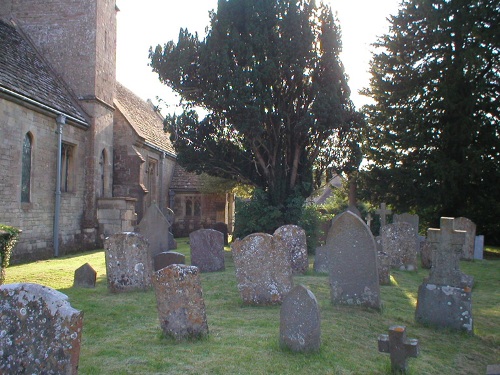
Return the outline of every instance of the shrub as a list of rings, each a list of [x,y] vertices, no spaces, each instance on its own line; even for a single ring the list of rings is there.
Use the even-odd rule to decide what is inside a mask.
[[[5,279],[5,270],[9,265],[11,253],[13,248],[16,244],[18,240],[21,230],[17,228],[1,224],[0,225],[0,285],[2,285]]]

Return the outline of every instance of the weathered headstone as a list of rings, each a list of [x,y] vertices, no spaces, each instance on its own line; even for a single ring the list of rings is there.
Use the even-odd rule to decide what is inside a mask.
[[[148,240],[149,246],[149,253],[152,261],[155,255],[169,250],[169,232],[171,224],[164,215],[156,203],[152,203],[147,209],[141,221],[135,230]]]
[[[226,223],[222,222],[216,222],[216,223],[212,225],[211,229],[213,229],[222,233],[224,237],[224,245],[228,245],[229,241],[228,225]]]
[[[196,339],[206,336],[209,332],[199,272],[198,267],[174,264],[155,272],[152,279],[156,297],[160,325],[165,335],[172,337],[178,341],[186,339]]]
[[[156,255],[153,260],[154,266],[154,271],[157,271],[168,266],[172,264],[185,264],[185,255],[177,252],[171,251],[163,252]]]
[[[280,346],[291,350],[295,352],[310,352],[319,350],[321,341],[320,312],[317,301],[313,293],[308,289],[302,285],[296,285],[288,294],[283,301],[280,312]]]
[[[97,272],[91,267],[88,262],[77,269],[74,274],[74,287],[80,287],[93,288],[96,286],[96,282]]]
[[[411,225],[414,229],[416,236],[418,236],[419,230],[419,216],[415,214],[405,213],[401,214],[394,214],[393,217],[393,223],[402,223],[402,222],[411,224]]]
[[[426,240],[420,243],[420,250],[421,262],[422,268],[427,269],[431,269],[432,265],[432,253],[436,250],[438,243],[431,243],[427,238]]]
[[[379,279],[377,267],[377,254],[375,241],[370,230],[358,216],[349,211],[345,212],[335,217],[329,232],[326,245],[328,249],[329,277],[330,282],[332,303],[337,304],[361,305],[377,309],[380,309],[380,298]]]
[[[354,205],[349,205],[347,209],[347,211],[349,211],[353,213],[359,217],[361,218],[362,217],[361,213],[358,208]]]
[[[401,270],[416,271],[417,269],[417,258],[418,250],[417,235],[412,224],[405,222],[399,222],[386,225],[381,228],[382,247],[384,252],[388,254],[391,260],[391,267]]]
[[[280,227],[274,232],[273,237],[277,240],[282,241],[283,245],[288,251],[290,258],[292,270],[293,274],[302,274],[308,270],[309,264],[307,250],[306,235],[305,230],[295,225],[285,225]]]
[[[455,230],[461,230],[466,232],[465,239],[462,250],[462,254],[461,259],[466,260],[474,260],[474,248],[476,232],[476,224],[469,219],[464,217],[459,217],[454,219],[453,224]]]
[[[239,292],[244,304],[257,305],[281,304],[284,298],[292,288],[293,282],[290,257],[287,249],[283,246],[281,241],[276,241],[273,236],[263,233],[255,233],[247,236],[241,240],[236,240],[232,245],[232,252],[235,266]]]
[[[315,255],[313,267],[314,272],[321,273],[328,273],[328,249],[324,246],[320,246],[315,249]]]
[[[72,308],[68,300],[67,296],[53,289],[41,285],[28,283],[24,284],[8,284],[0,286],[0,374],[61,374],[76,375],[78,370],[83,320],[83,312]]]
[[[211,272],[222,271],[225,269],[224,250],[224,237],[221,232],[211,229],[200,229],[190,233],[189,238],[191,257],[191,265],[198,267],[201,272]]]
[[[390,353],[392,373],[406,373],[408,358],[412,357],[416,358],[419,354],[419,349],[418,340],[414,339],[406,339],[406,327],[397,325],[389,327],[389,334],[380,334],[378,340],[378,348],[379,352]]]
[[[148,242],[141,234],[130,232],[124,232],[115,234],[105,239],[104,245],[108,288],[111,292],[124,292],[136,290],[147,290],[151,285],[151,278],[153,271],[152,260],[148,252]]]
[[[463,280],[467,279],[459,269],[459,262],[465,236],[465,231],[454,230],[453,218],[441,217],[440,229],[429,228],[427,237],[429,242],[437,243],[436,248],[432,253],[432,266],[428,278],[419,286],[417,305],[415,316],[416,321],[438,327],[444,327],[473,333],[471,287]]]
[[[374,212],[380,216],[380,226],[381,228],[386,225],[387,220],[386,219],[387,215],[389,215],[393,212],[391,210],[386,208],[386,203],[381,203],[380,208]]]
[[[378,266],[379,284],[382,285],[390,285],[391,283],[390,279],[391,257],[386,253],[382,251],[378,251],[377,253],[378,261]]]
[[[483,259],[484,247],[484,235],[479,235],[475,237],[474,254],[474,259],[478,259],[479,260]]]

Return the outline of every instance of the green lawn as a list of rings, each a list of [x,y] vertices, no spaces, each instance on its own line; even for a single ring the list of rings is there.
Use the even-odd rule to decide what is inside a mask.
[[[409,374],[485,374],[487,364],[500,363],[500,260],[487,260],[461,263],[462,270],[474,276],[476,281],[473,293],[474,336],[421,326],[413,322],[418,286],[427,275],[427,269],[413,273],[397,271],[392,273],[393,285],[381,287],[384,308],[381,313],[358,308],[332,306],[329,299],[328,276],[309,273],[294,278],[296,284],[304,284],[314,293],[320,305],[322,322],[322,344],[320,352],[313,354],[296,354],[279,349],[279,306],[267,307],[243,307],[237,288],[234,267],[230,253],[226,252],[226,271],[201,275],[210,333],[208,338],[199,341],[177,343],[163,336],[158,322],[154,291],[110,294],[106,285],[104,252],[97,251],[80,255],[8,267],[6,283],[33,282],[53,287],[68,295],[72,306],[84,311],[84,326],[80,360],[79,374],[297,374],[386,374],[390,372],[390,355],[377,352],[377,338],[380,333],[386,333],[390,324],[407,325],[407,337],[419,339],[421,356],[409,360]],[[99,273],[96,289],[72,288],[74,270],[87,262]],[[178,251],[189,256],[189,246],[185,239],[180,239]]]

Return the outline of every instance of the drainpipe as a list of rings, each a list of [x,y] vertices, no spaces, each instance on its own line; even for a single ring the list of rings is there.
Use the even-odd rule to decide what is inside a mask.
[[[56,117],[56,121],[57,127],[56,133],[58,136],[58,142],[57,165],[56,183],[55,198],[55,205],[54,224],[53,231],[54,253],[54,257],[59,257],[59,221],[60,213],[61,191],[61,184],[62,144],[62,136],[63,126],[66,122],[66,116],[60,114]]]

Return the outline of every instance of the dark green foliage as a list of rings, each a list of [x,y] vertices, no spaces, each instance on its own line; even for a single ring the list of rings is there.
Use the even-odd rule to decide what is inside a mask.
[[[315,184],[330,170],[344,171],[350,168],[349,146],[353,135],[352,128],[359,123],[359,117],[354,111],[344,69],[339,58],[341,48],[340,31],[329,7],[322,5],[316,7],[314,1],[266,0],[220,0],[216,12],[211,13],[208,33],[203,41],[182,28],[177,43],[171,41],[150,51],[150,64],[161,80],[180,95],[185,111],[177,116],[168,116],[165,122],[166,129],[171,133],[179,163],[189,171],[227,178],[261,189],[264,193],[257,204],[272,208],[266,215],[279,215],[281,222],[289,222],[297,214],[283,212],[283,207],[290,208],[289,198],[299,194],[302,200],[310,194]],[[193,107],[202,107],[208,115],[200,120]],[[273,226],[262,226],[262,219],[255,226],[271,231]]]
[[[5,279],[5,269],[9,266],[12,250],[16,244],[20,235],[21,231],[17,228],[1,224],[0,225],[0,285],[2,285]]]
[[[370,125],[366,145],[366,154],[371,163],[363,179],[364,198],[377,203],[385,201],[400,212],[409,211],[418,212],[423,222],[438,226],[440,216],[465,216],[477,223],[479,232],[486,235],[487,241],[500,243],[500,188],[500,139],[499,128],[500,111],[500,8],[498,0],[405,0],[398,14],[390,18],[391,30],[374,45],[378,48],[371,64],[371,84],[365,93],[376,101],[364,109]]]

